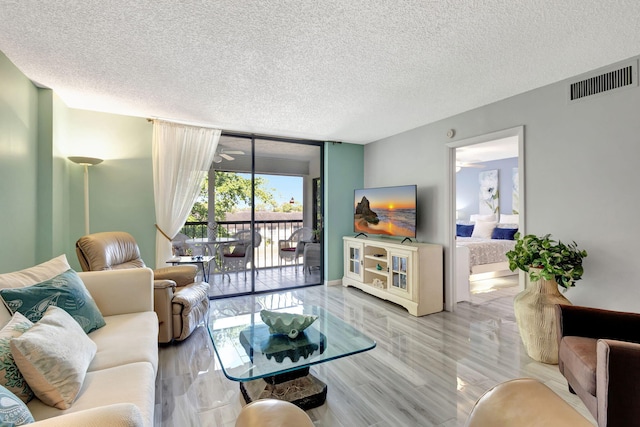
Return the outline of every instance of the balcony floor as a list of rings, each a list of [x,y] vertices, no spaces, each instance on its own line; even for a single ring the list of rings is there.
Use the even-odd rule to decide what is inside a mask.
[[[304,273],[301,265],[295,266],[290,265],[288,266],[278,267],[260,268],[256,274],[255,287],[255,292],[267,292],[312,285],[317,284],[321,284],[320,272],[319,268],[312,268],[310,274],[308,271]],[[237,273],[232,272],[228,275],[223,275],[219,273],[211,273],[209,277],[209,282],[211,287],[209,293],[210,298],[218,298],[241,294],[245,294],[251,292],[251,279],[250,272],[247,271],[246,280],[244,270]]]

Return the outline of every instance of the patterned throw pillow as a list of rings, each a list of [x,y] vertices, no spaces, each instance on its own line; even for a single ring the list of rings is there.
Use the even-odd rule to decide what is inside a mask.
[[[14,288],[0,289],[0,296],[9,310],[13,313],[18,312],[22,313],[26,318],[35,323],[41,318],[49,306],[53,305],[61,308],[68,312],[80,325],[86,333],[100,328],[106,324],[102,315],[80,278],[74,270],[70,269],[61,274],[41,283],[21,288]]]
[[[12,393],[4,387],[0,386],[0,425],[5,426],[21,426],[26,424],[35,422],[35,421],[26,405]]]
[[[82,386],[87,370],[97,351],[97,346],[67,312],[59,307],[49,306],[41,320],[19,337],[13,339],[9,342],[12,354],[18,367],[35,394],[44,403],[62,410],[70,408]]]
[[[19,398],[26,403],[32,399],[34,394],[16,365],[10,350],[10,340],[19,337],[33,326],[33,323],[27,319],[20,313],[16,313],[9,322],[0,331],[0,385],[2,385]]]

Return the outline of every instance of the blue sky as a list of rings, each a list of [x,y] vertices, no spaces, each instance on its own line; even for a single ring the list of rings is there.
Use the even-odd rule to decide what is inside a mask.
[[[303,199],[303,178],[295,176],[270,175],[260,174],[256,174],[256,177],[263,177],[267,182],[266,188],[275,188],[274,197],[278,204],[291,201],[290,200],[292,196],[297,203],[302,203]],[[250,180],[250,174],[240,174],[240,175]]]

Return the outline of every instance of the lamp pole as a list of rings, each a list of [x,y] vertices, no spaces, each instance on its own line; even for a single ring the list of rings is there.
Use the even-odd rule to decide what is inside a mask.
[[[68,157],[71,161],[84,167],[84,203],[85,225],[85,233],[86,235],[90,234],[89,215],[89,180],[88,167],[101,163],[103,160],[98,158],[84,157],[80,157],[74,156],[72,157]]]

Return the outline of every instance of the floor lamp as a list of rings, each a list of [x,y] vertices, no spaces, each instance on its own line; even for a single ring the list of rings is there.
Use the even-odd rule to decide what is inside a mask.
[[[67,158],[77,164],[84,166],[84,200],[85,222],[85,233],[86,235],[90,234],[89,217],[89,182],[88,167],[99,164],[99,163],[103,162],[103,159],[88,157],[82,157],[73,156]]]

